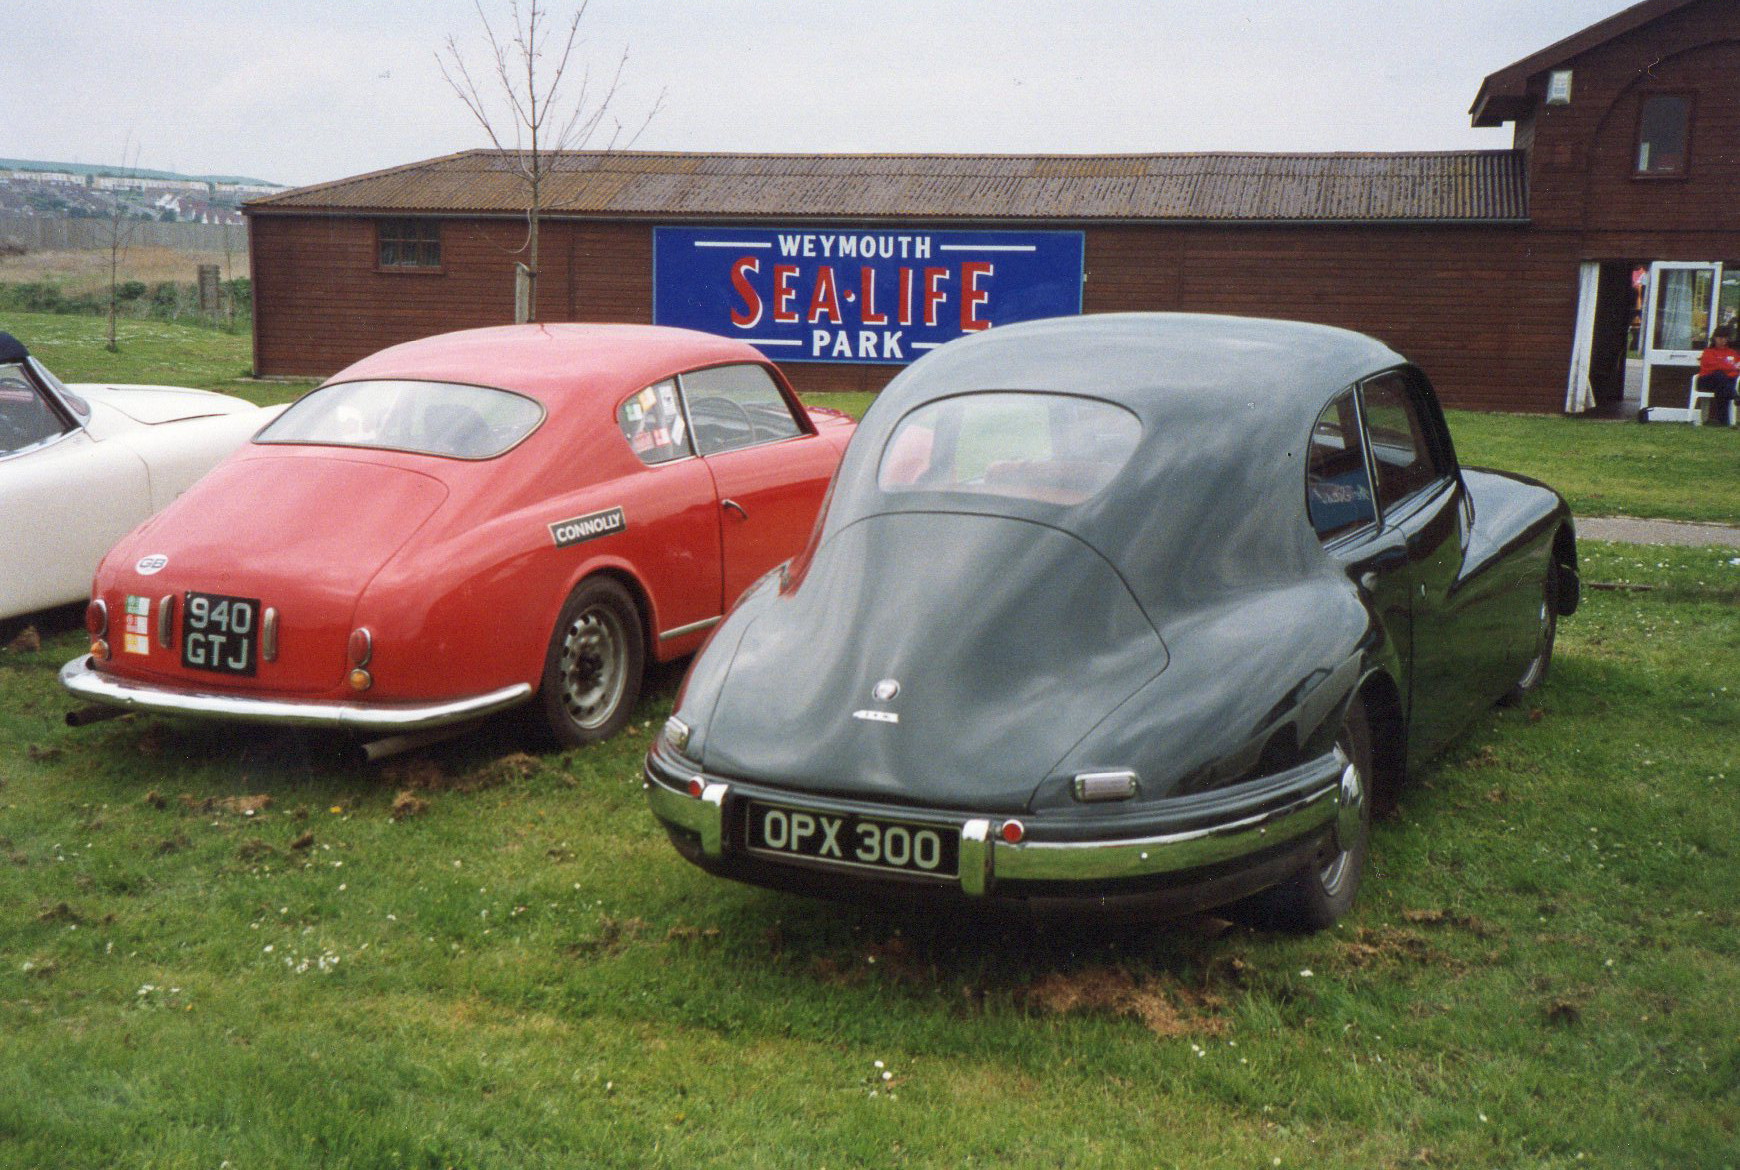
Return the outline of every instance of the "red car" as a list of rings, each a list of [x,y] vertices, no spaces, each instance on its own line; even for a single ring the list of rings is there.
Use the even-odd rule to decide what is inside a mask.
[[[61,669],[65,687],[101,707],[68,717],[81,722],[120,707],[218,719],[404,733],[463,723],[530,700],[558,743],[575,745],[611,736],[631,715],[646,662],[689,655],[747,586],[801,549],[854,424],[844,413],[803,407],[777,369],[750,345],[692,331],[645,326],[556,324],[475,329],[397,345],[354,364],[303,398],[159,515],[121,540],[97,568],[88,616],[93,648]]]

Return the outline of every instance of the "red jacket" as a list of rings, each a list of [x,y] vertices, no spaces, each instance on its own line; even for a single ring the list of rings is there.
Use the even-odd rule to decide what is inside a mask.
[[[1725,346],[1712,346],[1701,353],[1698,373],[1700,377],[1715,373],[1725,374],[1731,377],[1740,375],[1740,352]]]

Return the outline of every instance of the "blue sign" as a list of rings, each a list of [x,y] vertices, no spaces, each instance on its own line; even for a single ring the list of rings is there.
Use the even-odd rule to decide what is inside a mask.
[[[1081,313],[1084,235],[1079,232],[977,232],[890,228],[715,228],[661,227],[654,230],[654,322],[744,339],[775,360],[904,364],[963,334],[1024,320]]]

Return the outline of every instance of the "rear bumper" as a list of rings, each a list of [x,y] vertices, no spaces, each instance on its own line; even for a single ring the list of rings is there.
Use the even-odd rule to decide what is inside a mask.
[[[71,694],[88,701],[114,707],[212,720],[325,728],[389,734],[421,731],[480,718],[524,702],[533,693],[529,684],[521,683],[480,695],[429,703],[373,704],[259,698],[235,694],[172,689],[129,682],[93,669],[89,656],[80,656],[62,666],[59,680]]]
[[[827,896],[935,903],[940,899],[971,905],[1017,902],[1030,911],[1127,910],[1137,915],[1198,910],[1232,901],[1290,877],[1334,834],[1346,759],[1336,750],[1285,773],[1240,787],[1246,791],[1186,798],[1155,812],[1147,823],[1110,837],[1071,836],[1073,826],[1023,814],[1027,839],[1011,844],[999,835],[1005,817],[863,804],[805,796],[683,770],[679,761],[655,747],[644,772],[649,803],[683,856],[710,872],[750,883]],[[960,830],[959,875],[947,879],[845,869],[800,858],[772,858],[745,848],[744,809],[750,799],[954,826]]]

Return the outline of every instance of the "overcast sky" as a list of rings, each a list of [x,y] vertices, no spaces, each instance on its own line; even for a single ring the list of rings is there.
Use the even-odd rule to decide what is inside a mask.
[[[1484,76],[1624,8],[1622,0],[1471,0],[1429,5],[1382,0],[889,0],[872,3],[754,0],[593,0],[583,27],[594,72],[609,73],[625,46],[630,58],[616,104],[623,122],[637,126],[663,88],[664,106],[635,144],[640,149],[831,152],[1094,152],[1428,150],[1509,147],[1511,130],[1472,130],[1466,112]],[[111,165],[242,175],[299,186],[489,144],[437,70],[436,54],[451,34],[474,63],[483,61],[478,16],[469,0],[0,0],[0,36],[7,78],[0,113],[0,156]],[[508,0],[482,0],[484,11],[505,26]]]

